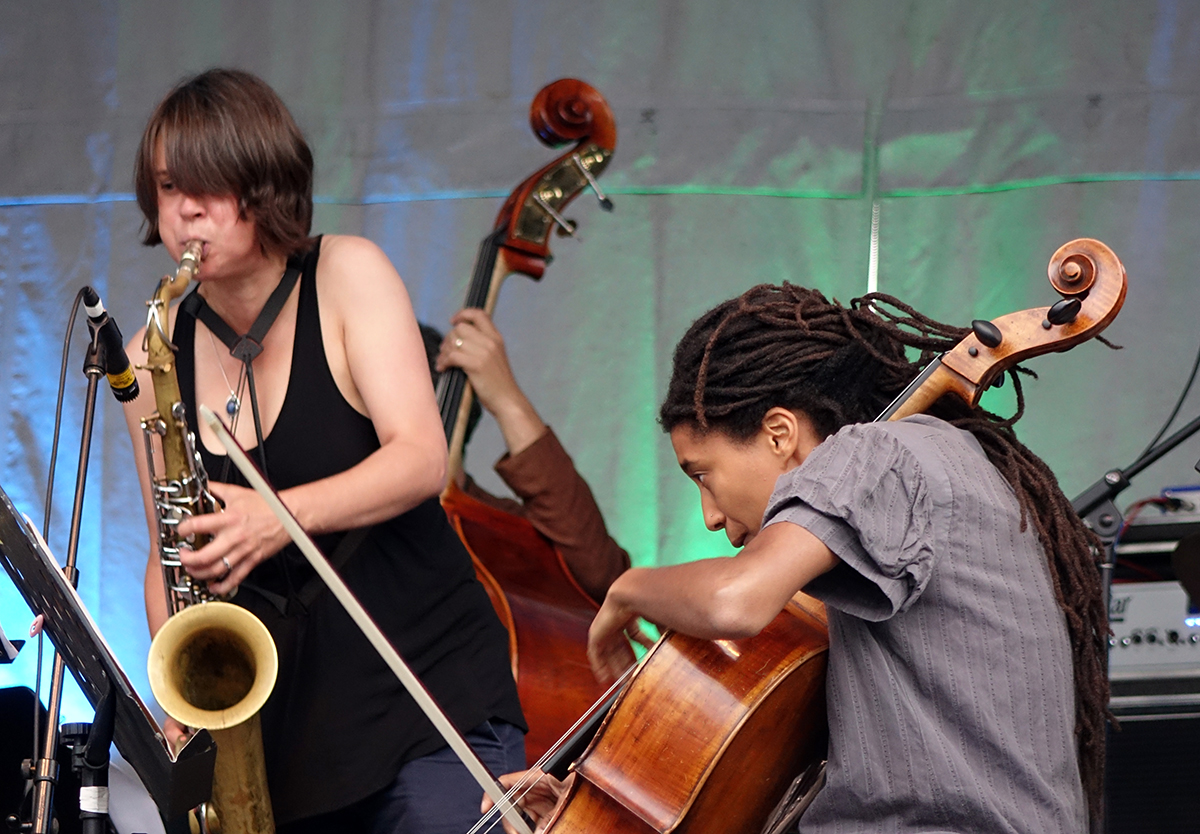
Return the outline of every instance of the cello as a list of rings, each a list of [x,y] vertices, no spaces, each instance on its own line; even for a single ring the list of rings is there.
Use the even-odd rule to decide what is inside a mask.
[[[453,475],[462,469],[464,441],[473,394],[465,372],[453,367],[439,377],[437,395],[450,450],[451,479],[441,501],[448,517],[471,555],[475,570],[509,635],[510,658],[521,702],[529,724],[526,745],[529,762],[536,761],[605,690],[592,675],[586,654],[587,632],[598,606],[573,577],[557,548],[528,521],[480,502],[459,488]],[[548,241],[551,231],[574,236],[576,226],[561,213],[582,190],[591,187],[606,210],[613,206],[595,181],[608,164],[616,144],[616,125],[610,108],[598,91],[580,80],[563,79],[547,85],[534,98],[529,109],[532,128],[542,142],[553,147],[572,141],[573,147],[520,183],[502,206],[492,232],[481,243],[464,305],[493,313],[503,279],[516,272],[539,281],[551,259]]]
[[[544,824],[546,834],[685,832],[760,832],[799,771],[819,764],[825,736],[824,681],[826,640],[822,617],[798,594],[760,635],[741,640],[700,640],[669,631],[645,657],[582,756],[571,767],[575,777]],[[878,418],[892,421],[921,412],[948,393],[974,405],[999,376],[1022,360],[1048,352],[1065,350],[1100,333],[1118,314],[1127,292],[1125,269],[1112,250],[1097,240],[1081,239],[1065,244],[1052,256],[1048,269],[1050,283],[1064,298],[1053,305],[1009,314],[993,321],[974,321],[971,335],[928,365]]]

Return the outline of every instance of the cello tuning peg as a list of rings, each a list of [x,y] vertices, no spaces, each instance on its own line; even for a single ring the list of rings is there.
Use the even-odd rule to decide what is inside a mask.
[[[974,334],[981,343],[989,348],[996,348],[1003,342],[1003,335],[997,326],[990,321],[977,319],[972,321],[971,328]]]
[[[1081,309],[1081,301],[1077,298],[1065,298],[1055,303],[1049,310],[1046,318],[1053,325],[1061,325],[1070,323],[1074,321]]]
[[[584,163],[579,153],[573,153],[572,159],[590,186],[598,200],[601,208],[606,211],[611,212],[614,207],[612,200],[608,198],[589,169]]]

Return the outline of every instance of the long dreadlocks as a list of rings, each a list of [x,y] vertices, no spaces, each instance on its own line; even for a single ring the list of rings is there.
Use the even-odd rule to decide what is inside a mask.
[[[778,406],[805,412],[823,438],[848,424],[873,421],[935,355],[959,343],[971,331],[934,321],[894,298],[877,292],[852,300],[848,308],[828,300],[819,292],[785,283],[781,286],[760,285],[704,314],[694,323],[676,347],[672,377],[659,416],[665,431],[685,424],[701,432],[718,431],[740,441],[755,435],[768,409]],[[1076,708],[1076,733],[1082,782],[1094,818],[1098,814],[1102,792],[1108,693],[1106,650],[1108,627],[1093,547],[1098,543],[1073,510],[1048,466],[1017,439],[1013,428],[1025,405],[1017,368],[1010,371],[1018,404],[1012,417],[1000,417],[952,396],[942,397],[928,412],[974,435],[993,464],[1012,487],[1020,504],[1022,530],[1031,520],[1047,558],[1056,599],[1065,615],[1073,655]],[[907,347],[920,352],[916,362],[909,361]]]

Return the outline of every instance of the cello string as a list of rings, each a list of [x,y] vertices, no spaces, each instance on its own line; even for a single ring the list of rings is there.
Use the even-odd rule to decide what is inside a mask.
[[[636,661],[617,678],[592,706],[570,726],[561,738],[557,741],[532,766],[539,769],[551,759],[571,738],[574,734],[614,692],[625,685],[639,666],[641,662]]]
[[[547,774],[542,768],[571,738],[575,733],[613,693],[626,684],[639,666],[640,662],[635,662],[618,677],[592,706],[569,727],[562,737],[547,750],[504,795],[504,799],[516,807]],[[466,834],[488,834],[502,819],[502,813],[498,804],[481,817],[478,823],[469,830]]]

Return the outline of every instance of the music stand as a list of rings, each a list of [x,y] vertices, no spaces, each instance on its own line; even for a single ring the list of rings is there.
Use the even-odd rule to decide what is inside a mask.
[[[164,819],[174,819],[210,798],[216,747],[209,733],[201,728],[174,757],[157,723],[137,694],[81,600],[35,528],[16,509],[5,492],[0,487],[0,561],[33,612],[44,614],[44,628],[92,706],[96,707],[111,686],[116,699],[115,745],[140,777]]]

